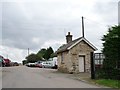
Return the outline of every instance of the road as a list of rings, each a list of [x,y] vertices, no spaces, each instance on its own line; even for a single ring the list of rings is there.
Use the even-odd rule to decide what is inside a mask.
[[[70,76],[71,74],[60,73],[53,69],[37,68],[32,68],[24,66],[19,66],[15,67],[4,67],[2,73],[2,88],[100,88],[97,86],[93,85],[80,81],[70,78]]]

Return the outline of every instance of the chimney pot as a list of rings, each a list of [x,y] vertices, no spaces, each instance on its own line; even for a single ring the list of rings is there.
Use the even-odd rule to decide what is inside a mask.
[[[70,32],[68,32],[68,35],[70,35]]]
[[[69,31],[67,36],[66,34],[66,42],[68,43],[72,41],[72,34],[71,36]]]

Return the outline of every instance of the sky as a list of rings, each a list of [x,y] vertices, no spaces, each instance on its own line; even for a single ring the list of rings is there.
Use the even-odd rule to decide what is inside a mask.
[[[82,21],[81,17],[83,16],[84,17],[85,31],[85,38],[89,40],[92,44],[98,48],[99,49],[95,52],[101,52],[102,47],[102,43],[101,39],[103,35],[107,33],[109,27],[116,25],[118,25],[118,1],[120,0],[2,0],[0,3],[0,33],[1,31],[0,38],[0,55],[3,55],[6,59],[7,57],[12,61],[22,62],[28,54],[28,48],[30,49],[30,53],[36,53],[42,48],[47,48],[51,46],[54,50],[55,52],[61,45],[66,43],[66,38],[67,32],[71,32],[73,36],[73,40],[82,36],[82,27],[81,21]]]

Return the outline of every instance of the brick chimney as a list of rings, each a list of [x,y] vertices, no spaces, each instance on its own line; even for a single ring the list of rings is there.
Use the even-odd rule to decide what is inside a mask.
[[[69,31],[67,36],[66,34],[66,42],[68,43],[72,41],[72,34],[71,36]]]

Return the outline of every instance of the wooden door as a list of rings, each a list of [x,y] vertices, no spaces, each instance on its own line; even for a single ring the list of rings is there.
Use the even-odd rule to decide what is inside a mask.
[[[80,56],[79,59],[79,72],[85,72],[85,57],[84,56]]]

